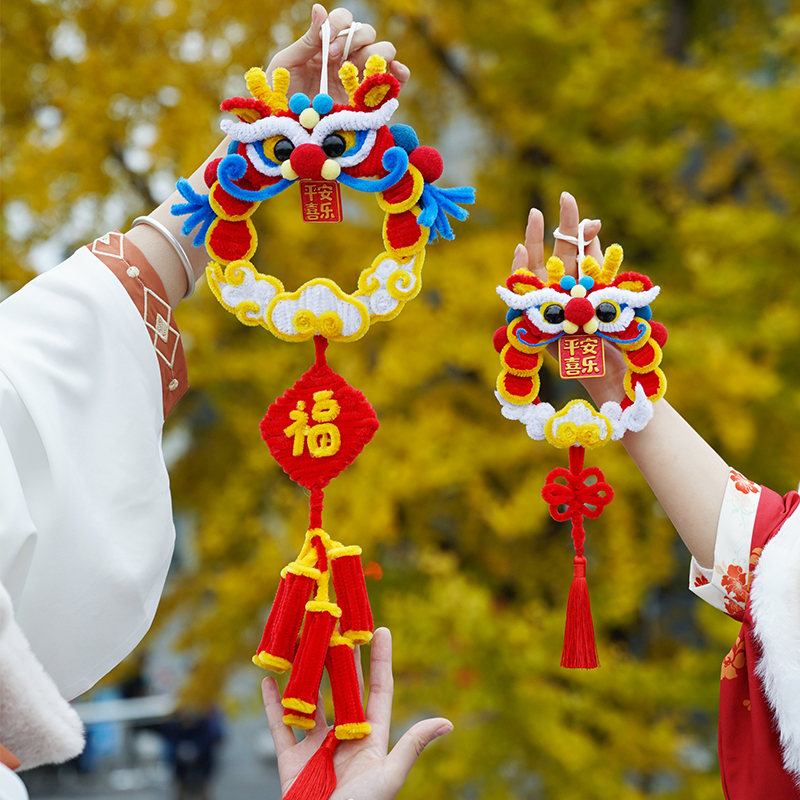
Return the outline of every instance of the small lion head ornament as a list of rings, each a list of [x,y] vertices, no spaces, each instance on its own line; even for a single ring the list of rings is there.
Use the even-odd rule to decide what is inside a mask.
[[[666,378],[659,367],[667,337],[666,326],[653,320],[650,306],[661,290],[647,276],[634,272],[619,272],[623,257],[622,248],[615,243],[606,250],[602,267],[589,255],[581,263],[582,278],[566,276],[563,262],[555,256],[547,262],[547,282],[526,270],[516,271],[497,291],[508,307],[507,324],[495,333],[494,344],[500,355],[501,366],[496,393],[506,417],[524,423],[532,439],[546,439],[559,448],[578,443],[591,448],[622,437],[627,430],[640,431],[653,415],[653,404],[666,392]],[[591,372],[580,372],[581,364],[595,365],[594,355],[602,353],[603,341],[619,347],[627,368],[624,377],[625,398],[620,403],[606,402],[598,412],[592,411],[590,425],[599,427],[600,434],[587,427],[585,437],[576,442],[574,437],[554,434],[562,417],[573,423],[587,414],[588,403],[581,400],[573,401],[571,412],[559,411],[539,399],[539,374],[545,348],[558,344],[561,353],[573,353],[574,375],[562,369],[563,377],[591,377]]]

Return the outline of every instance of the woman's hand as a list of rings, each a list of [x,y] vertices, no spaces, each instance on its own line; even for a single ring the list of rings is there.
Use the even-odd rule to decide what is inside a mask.
[[[512,272],[521,269],[529,270],[546,283],[548,279],[544,256],[544,218],[540,209],[532,208],[529,213],[524,244],[517,245],[512,262]],[[581,381],[598,406],[609,400],[619,402],[624,398],[623,377],[627,369],[619,349],[614,345],[606,344],[605,349],[606,372],[603,378],[591,378]],[[580,218],[577,202],[571,194],[565,192],[561,194],[560,204],[559,229],[565,235],[577,237]],[[556,238],[553,254],[564,263],[566,276],[578,277],[578,249],[576,245]],[[587,241],[586,255],[591,256],[602,266],[603,255],[598,237],[601,227],[601,220],[593,220],[585,226],[584,237]],[[557,359],[557,346],[552,345],[548,351]]]
[[[372,727],[372,733],[360,740],[340,742],[333,757],[338,784],[330,800],[390,800],[396,796],[421,752],[434,739],[453,731],[452,723],[442,718],[427,719],[417,723],[404,734],[392,750],[388,753],[393,691],[391,634],[387,628],[381,628],[375,631],[371,647],[370,688],[365,717]],[[284,794],[307,762],[319,748],[331,728],[327,725],[321,700],[317,706],[316,727],[300,742],[296,742],[293,730],[284,724],[280,692],[275,678],[264,678],[262,688],[265,710],[276,749],[282,789]],[[359,657],[356,651],[356,663],[363,689]]]
[[[340,32],[348,29],[353,22],[352,13],[345,8],[337,8],[328,15],[323,5],[315,4],[313,8],[310,28],[300,39],[274,56],[267,69],[268,79],[275,68],[282,67],[290,72],[290,89],[292,93],[301,91],[312,99],[319,92],[322,60],[322,26],[326,19],[330,20],[331,29],[330,34],[329,75],[327,92],[336,103],[348,104],[349,99],[337,76],[338,70],[341,65],[346,36],[337,37]],[[377,32],[371,25],[363,24],[353,36],[347,60],[353,63],[362,71],[369,56],[376,54],[384,58],[391,72],[403,86],[409,80],[410,72],[406,66],[395,60],[396,48],[389,42],[375,42]]]

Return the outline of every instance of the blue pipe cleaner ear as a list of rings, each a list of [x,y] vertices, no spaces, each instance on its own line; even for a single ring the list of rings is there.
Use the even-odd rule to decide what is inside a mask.
[[[393,137],[395,145],[401,147],[408,153],[410,153],[419,146],[419,140],[417,134],[411,126],[403,124],[396,124],[388,128]]]

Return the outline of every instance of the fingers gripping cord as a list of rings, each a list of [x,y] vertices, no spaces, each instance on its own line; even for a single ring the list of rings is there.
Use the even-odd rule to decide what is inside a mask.
[[[555,239],[565,241],[575,245],[578,249],[577,261],[579,270],[579,278],[582,274],[580,267],[585,257],[586,246],[593,241],[596,237],[588,240],[585,239],[585,228],[593,220],[585,219],[578,224],[578,233],[577,237],[568,235],[561,232],[560,228],[556,228],[553,234]]]
[[[321,27],[322,43],[322,59],[320,81],[320,94],[328,94],[328,66],[331,36],[330,35],[330,20],[327,18]],[[350,27],[341,31],[337,34],[336,38],[345,35],[347,36],[345,43],[342,57],[342,61],[346,61],[349,55],[354,35],[363,25],[358,22],[353,22]]]

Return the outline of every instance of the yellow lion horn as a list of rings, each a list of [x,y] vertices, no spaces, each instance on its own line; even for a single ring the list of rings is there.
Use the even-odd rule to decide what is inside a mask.
[[[268,106],[272,94],[272,90],[268,84],[265,72],[260,67],[254,67],[249,69],[245,76],[247,87],[251,94],[254,98],[263,102]]]
[[[290,73],[284,68],[280,67],[273,71],[272,77],[273,85],[271,96],[267,103],[273,111],[284,110],[288,110],[287,94],[290,80]]]
[[[581,269],[584,274],[592,278],[595,282],[599,282],[601,277],[601,271],[599,265],[594,257],[590,256],[586,256],[581,264]]]
[[[547,260],[546,268],[548,275],[548,285],[558,284],[565,273],[564,265],[560,258],[553,256]]]
[[[338,74],[342,84],[347,92],[351,105],[354,99],[355,94],[360,85],[358,77],[358,70],[356,66],[350,62],[345,62],[341,67]]]
[[[623,261],[623,250],[619,244],[612,244],[606,249],[604,257],[603,268],[598,282],[610,284],[616,276]]]
[[[365,66],[364,76],[365,78],[370,77],[373,75],[385,73],[387,70],[387,65],[385,59],[377,54],[373,54],[368,59]]]

